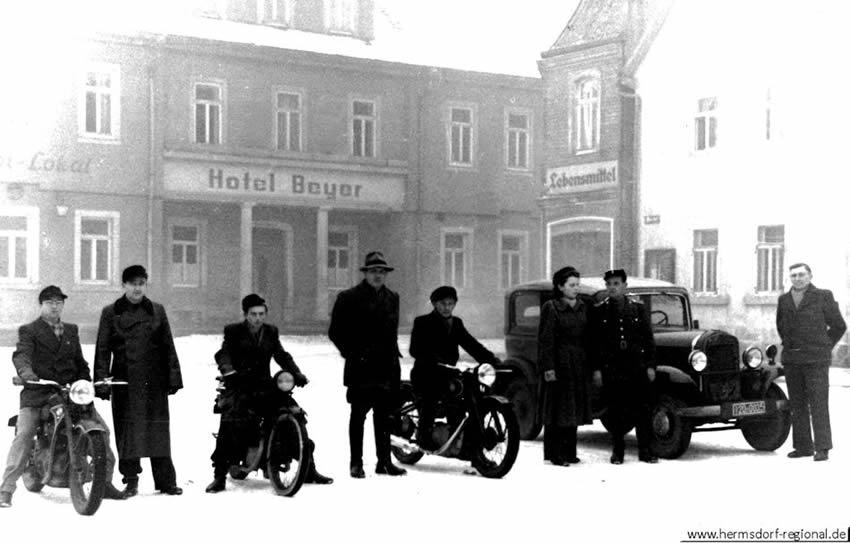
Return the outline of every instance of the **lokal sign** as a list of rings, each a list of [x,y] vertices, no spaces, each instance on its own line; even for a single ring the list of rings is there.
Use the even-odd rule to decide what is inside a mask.
[[[216,195],[226,199],[230,198],[260,200],[313,202],[317,205],[326,205],[331,202],[341,207],[381,206],[400,210],[404,199],[404,177],[399,175],[381,175],[339,171],[297,171],[274,167],[270,168],[223,165],[203,165],[175,162],[166,162],[164,180],[166,191],[190,194]]]
[[[618,186],[617,168],[618,161],[610,161],[584,164],[553,168],[547,169],[546,184],[546,195],[553,195],[582,192],[613,188]]]
[[[92,174],[93,165],[97,165],[98,160],[89,156],[83,156],[67,155],[63,153],[52,153],[41,151],[23,154],[0,151],[0,180],[6,180],[18,182],[36,181],[40,178],[33,178],[31,174],[65,174],[81,176],[88,176]]]

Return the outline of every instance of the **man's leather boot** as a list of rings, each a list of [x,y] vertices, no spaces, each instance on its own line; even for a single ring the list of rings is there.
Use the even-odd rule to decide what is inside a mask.
[[[376,469],[376,474],[383,474],[393,476],[399,476],[406,475],[407,471],[403,468],[399,467],[395,465],[388,459],[381,461],[377,464]]]
[[[210,493],[217,493],[226,490],[226,478],[222,476],[215,475],[213,481],[206,487],[205,492]]]
[[[109,481],[106,485],[104,495],[104,499],[115,500],[124,500],[128,498],[123,492],[119,490]]]

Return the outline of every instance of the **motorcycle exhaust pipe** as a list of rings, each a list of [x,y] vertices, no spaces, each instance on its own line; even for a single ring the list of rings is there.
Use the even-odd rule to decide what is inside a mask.
[[[410,454],[418,452],[422,450],[417,444],[413,443],[406,439],[395,435],[391,434],[390,438],[391,442],[391,446],[399,448],[406,454]]]

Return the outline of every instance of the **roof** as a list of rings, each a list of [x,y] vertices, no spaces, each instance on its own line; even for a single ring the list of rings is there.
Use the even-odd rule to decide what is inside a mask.
[[[629,14],[629,0],[582,0],[579,4],[566,26],[550,49],[557,50],[574,47],[621,37],[627,26]]]
[[[426,3],[376,0],[374,13],[375,37],[371,42],[348,36],[333,35],[194,16],[191,10],[180,7],[181,3],[164,0],[114,0],[107,2],[92,0],[81,0],[73,3],[60,4],[62,11],[46,22],[34,8],[25,15],[24,27],[55,43],[58,37],[69,34],[77,36],[93,34],[120,35],[143,38],[173,36],[307,52],[412,65],[535,78],[540,79],[537,63],[542,52],[559,32],[578,0],[524,0],[523,9],[517,10],[513,3],[491,2],[487,0],[432,0]]]

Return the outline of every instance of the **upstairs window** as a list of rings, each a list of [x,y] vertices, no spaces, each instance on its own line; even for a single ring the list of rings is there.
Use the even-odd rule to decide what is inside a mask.
[[[530,130],[530,123],[528,114],[509,112],[507,116],[507,167],[510,169],[529,169]]]
[[[693,249],[694,267],[693,275],[694,279],[693,289],[695,293],[702,294],[717,294],[717,263],[718,241],[718,229],[709,229],[707,230],[694,230],[694,245]]]
[[[575,85],[574,92],[574,104],[572,123],[573,146],[576,153],[584,153],[598,150],[600,141],[601,121],[600,98],[600,81],[598,77],[590,77],[579,80]]]
[[[357,4],[357,0],[325,0],[325,15],[327,28],[331,32],[350,34],[354,33],[356,26]]]
[[[450,110],[450,164],[467,166],[472,165],[473,135],[473,110],[469,108],[453,107]]]
[[[784,225],[758,226],[758,240],[756,249],[757,255],[757,280],[756,291],[767,293],[779,292],[783,290],[784,242]]]
[[[352,104],[352,152],[353,156],[362,157],[372,157],[376,156],[375,148],[376,138],[376,107],[375,102],[359,100],[355,100]]]
[[[292,19],[292,8],[293,0],[258,0],[258,18],[259,22],[267,24],[286,26],[290,26]]]
[[[80,102],[80,133],[84,138],[106,140],[113,140],[119,138],[120,98],[120,71],[117,65],[100,64],[91,66],[85,71],[82,94]]]
[[[196,83],[194,91],[194,109],[195,143],[218,145],[222,143],[222,85],[214,83]]]
[[[715,147],[717,143],[717,129],[718,125],[717,110],[717,97],[709,97],[698,100],[698,110],[695,119],[695,149],[698,151],[706,150]]]
[[[276,148],[280,150],[293,151],[302,151],[301,134],[301,123],[302,119],[301,106],[301,94],[290,92],[278,92],[276,98]]]

